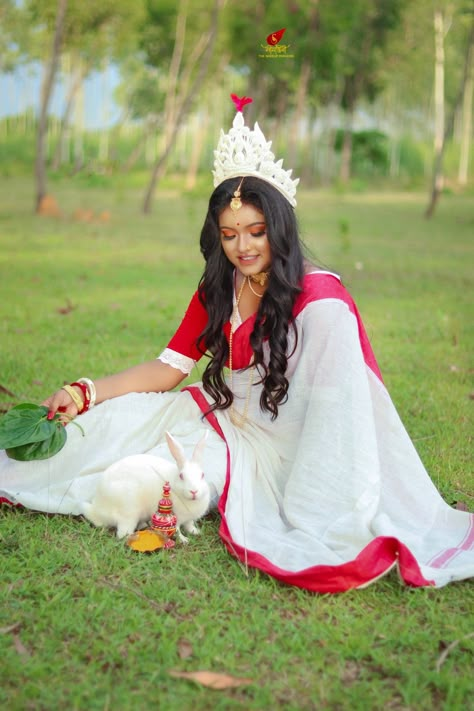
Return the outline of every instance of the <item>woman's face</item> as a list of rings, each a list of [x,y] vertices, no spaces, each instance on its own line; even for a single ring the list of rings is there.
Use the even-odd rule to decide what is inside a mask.
[[[220,237],[223,250],[227,258],[244,276],[248,276],[269,270],[271,263],[271,251],[266,232],[264,214],[251,205],[243,203],[241,208],[235,212],[229,207],[225,208],[219,217]]]

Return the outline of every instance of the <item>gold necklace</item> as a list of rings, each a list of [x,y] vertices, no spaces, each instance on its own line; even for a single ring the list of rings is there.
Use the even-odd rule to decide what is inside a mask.
[[[269,273],[268,271],[264,271],[253,275],[250,275],[249,279],[250,279],[254,282],[260,284],[260,286],[264,286],[266,283],[268,279]]]
[[[247,279],[243,279],[232,313],[230,321],[229,350],[230,388],[233,393],[233,335],[234,327],[236,324],[239,304],[245,285],[249,280],[247,276]],[[245,402],[243,413],[236,412],[233,401],[230,407],[230,414],[229,416],[232,423],[239,427],[243,427],[247,420],[251,392],[251,388],[253,384],[255,366],[251,367]]]
[[[263,298],[263,294],[260,294],[253,289],[251,282],[251,279],[248,275],[247,277],[248,285],[252,293],[259,298]]]

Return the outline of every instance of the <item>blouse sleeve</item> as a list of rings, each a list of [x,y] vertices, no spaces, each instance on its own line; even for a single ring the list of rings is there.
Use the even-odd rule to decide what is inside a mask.
[[[196,291],[192,298],[180,325],[168,344],[167,348],[162,352],[158,358],[164,362],[186,373],[191,372],[193,366],[203,355],[197,344],[197,340],[207,324],[208,316],[206,311],[199,298],[198,290]]]

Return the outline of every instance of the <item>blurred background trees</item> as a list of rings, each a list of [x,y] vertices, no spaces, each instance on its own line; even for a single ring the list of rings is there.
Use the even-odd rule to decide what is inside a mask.
[[[434,206],[443,189],[465,189],[472,181],[472,133],[474,0],[353,0],[349,3],[335,3],[331,0],[135,0],[0,0],[0,75],[10,77],[10,92],[23,91],[17,78],[20,67],[43,76],[35,96],[22,97],[23,110],[0,118],[1,171],[31,170],[36,160],[36,173],[43,186],[37,189],[38,200],[46,191],[46,175],[114,176],[133,173],[135,181],[144,187],[143,210],[151,210],[153,194],[161,179],[185,189],[209,189],[209,172],[220,127],[229,127],[234,115],[229,93],[251,95],[255,102],[246,108],[247,122],[257,120],[307,189],[330,184],[361,188],[376,181],[405,188],[426,187]],[[86,114],[87,80],[91,75],[104,84],[101,101],[94,103],[94,128],[89,128]],[[285,28],[277,52],[268,52],[267,36]],[[117,86],[113,98],[109,89],[111,76]],[[58,38],[58,18],[63,10],[64,17]]]

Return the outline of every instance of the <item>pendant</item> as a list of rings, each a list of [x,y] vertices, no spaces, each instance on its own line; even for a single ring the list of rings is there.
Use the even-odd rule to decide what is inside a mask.
[[[242,202],[241,201],[240,196],[235,196],[231,199],[230,206],[231,210],[235,212],[239,210],[242,206]],[[236,194],[237,193],[233,194],[236,195]]]
[[[259,272],[259,273],[252,275],[250,275],[250,279],[254,282],[259,284],[260,286],[264,286],[266,283],[268,279],[268,272]]]

